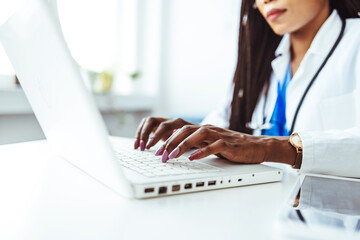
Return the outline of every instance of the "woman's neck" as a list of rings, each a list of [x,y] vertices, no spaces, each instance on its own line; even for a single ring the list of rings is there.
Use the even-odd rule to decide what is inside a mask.
[[[330,14],[330,7],[326,8],[323,8],[321,12],[311,22],[295,32],[290,34],[291,50],[291,70],[292,76],[295,74],[302,60],[310,46],[317,33],[325,21],[326,21]]]

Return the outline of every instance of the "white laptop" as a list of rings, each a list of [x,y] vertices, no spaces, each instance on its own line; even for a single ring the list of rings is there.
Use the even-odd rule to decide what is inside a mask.
[[[133,139],[117,138],[109,138],[105,125],[100,115],[90,92],[86,89],[77,65],[71,55],[63,37],[56,12],[46,0],[32,0],[16,12],[0,29],[0,39],[13,65],[25,93],[44,132],[48,141],[56,153],[72,164],[107,186],[125,196],[139,198],[147,198],[225,188],[280,181],[282,177],[282,170],[259,164],[250,165],[230,163],[226,160],[214,157],[209,157],[205,159],[191,162],[185,156],[162,164],[160,157],[154,157],[154,150],[141,151],[133,150]]]

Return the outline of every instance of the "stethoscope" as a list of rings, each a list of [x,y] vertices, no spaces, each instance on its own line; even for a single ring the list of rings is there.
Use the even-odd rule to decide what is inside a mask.
[[[308,85],[299,103],[295,112],[291,127],[289,133],[293,133],[297,118],[302,105],[310,89],[317,78],[321,71],[328,61],[339,44],[341,40],[343,37],[346,26],[346,22],[343,18],[342,21],[342,27],[339,35],[336,41],[328,54]],[[264,122],[263,124],[255,124],[251,122],[246,124],[246,127],[253,130],[264,130],[272,128],[272,124],[268,122]],[[264,103],[264,107],[263,116],[265,116],[265,107],[266,103]]]

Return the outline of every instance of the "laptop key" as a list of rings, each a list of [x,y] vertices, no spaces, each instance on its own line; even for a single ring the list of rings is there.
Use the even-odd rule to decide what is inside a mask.
[[[120,150],[116,153],[121,165],[147,177],[152,177],[159,176],[157,177],[177,175],[192,174],[204,173],[208,172],[221,171],[221,169],[214,167],[210,165],[198,162],[190,162],[187,158],[183,157],[178,158],[170,160],[166,163],[161,163],[161,157],[155,156],[153,152],[149,151],[140,152],[138,151],[129,151],[129,146],[125,149]]]

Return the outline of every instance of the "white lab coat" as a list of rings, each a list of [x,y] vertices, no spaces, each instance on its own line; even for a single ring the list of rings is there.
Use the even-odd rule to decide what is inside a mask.
[[[336,175],[341,176],[360,177],[360,19],[347,19],[344,36],[333,54],[320,73],[305,99],[298,115],[294,131],[300,134],[303,144],[303,161],[300,171],[304,172]],[[339,36],[342,24],[338,13],[334,11],[318,32],[305,56],[287,88],[286,105],[287,128],[290,129],[297,106],[307,86]],[[272,63],[273,72],[271,76],[268,97],[263,93],[260,97],[253,114],[251,124],[255,126],[262,126],[264,117],[269,121],[273,112],[277,96],[277,82],[283,80],[290,57],[290,39],[288,34],[285,34],[276,51],[277,56]],[[203,123],[209,124],[213,123],[221,127],[227,127],[230,113],[231,93],[223,106],[217,109],[204,119]],[[253,135],[259,135],[261,131],[255,130]]]

